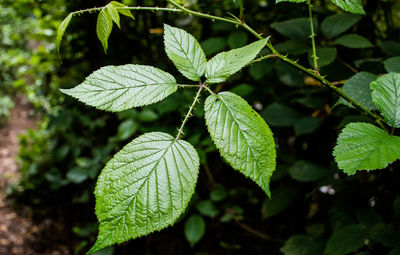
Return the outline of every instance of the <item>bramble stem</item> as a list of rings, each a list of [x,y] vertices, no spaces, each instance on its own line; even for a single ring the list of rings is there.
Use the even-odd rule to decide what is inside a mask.
[[[311,56],[313,60],[314,68],[315,71],[318,71],[318,63],[317,61],[318,59],[316,51],[315,37],[316,35],[314,32],[313,20],[312,13],[312,7],[311,0],[308,0],[307,2],[309,14],[309,18],[311,35],[310,36],[312,44],[312,56]]]
[[[144,11],[158,11],[177,12],[182,12],[182,10],[174,8],[170,8],[152,7],[115,7],[115,9],[129,10]],[[70,13],[73,15],[79,15],[83,14],[87,12],[92,13],[90,12],[100,11],[105,7],[103,6],[104,7],[99,7],[91,8],[77,11]]]
[[[204,87],[204,86],[201,82],[200,85],[195,97],[194,98],[193,102],[188,111],[178,131],[178,133],[175,139],[175,141],[180,139],[181,135],[184,134],[183,131],[183,129],[185,125],[188,120],[192,115],[192,112],[196,103],[197,103],[202,90]]]

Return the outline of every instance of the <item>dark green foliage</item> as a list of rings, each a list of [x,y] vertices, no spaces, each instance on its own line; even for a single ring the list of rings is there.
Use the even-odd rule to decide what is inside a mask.
[[[367,119],[354,109],[343,105],[335,105],[339,98],[321,86],[319,82],[274,57],[250,66],[218,86],[218,90],[229,90],[246,99],[271,126],[278,149],[278,168],[271,179],[272,200],[268,200],[255,184],[237,174],[231,175],[229,165],[219,158],[216,148],[206,134],[204,122],[193,117],[184,130],[185,138],[198,150],[201,164],[196,193],[187,210],[175,227],[129,243],[121,247],[115,247],[114,254],[129,253],[143,254],[147,251],[161,255],[170,249],[173,254],[280,254],[346,254],[399,254],[398,242],[400,207],[398,186],[399,174],[399,162],[392,163],[383,171],[357,173],[349,178],[338,170],[331,154],[341,129],[349,122],[363,122]],[[157,130],[173,134],[194,95],[192,91],[180,90],[164,101],[141,109],[124,111],[116,115],[95,111],[59,93],[57,88],[69,88],[83,81],[84,77],[104,65],[120,65],[134,63],[156,65],[175,76],[179,76],[162,51],[162,34],[148,32],[150,28],[161,28],[163,23],[181,25],[199,40],[208,58],[223,50],[229,50],[254,41],[253,36],[231,25],[171,14],[135,12],[135,21],[121,16],[121,31],[115,27],[108,41],[107,57],[95,34],[96,18],[90,15],[73,18],[64,35],[61,50],[62,66],[55,47],[57,26],[71,11],[108,4],[107,2],[57,1],[53,4],[31,2],[30,12],[37,18],[19,23],[42,27],[39,32],[30,34],[30,37],[53,43],[53,47],[47,46],[31,53],[16,54],[29,67],[26,72],[38,82],[26,87],[21,76],[5,76],[11,74],[3,69],[11,65],[0,65],[2,80],[8,80],[9,87],[22,86],[35,106],[43,112],[43,123],[21,139],[21,182],[14,190],[14,195],[36,208],[61,208],[70,215],[65,221],[71,227],[71,236],[86,242],[76,249],[77,255],[86,252],[94,240],[96,229],[92,195],[97,175],[114,153],[129,141],[146,132]],[[347,81],[343,87],[344,92],[357,77],[364,89],[371,79],[388,71],[398,72],[396,61],[400,55],[399,18],[385,15],[386,10],[399,11],[399,6],[394,2],[370,1],[364,6],[367,16],[345,14],[328,1],[320,5],[315,2],[314,14],[319,72],[331,81]],[[311,66],[311,48],[306,8],[302,4],[284,3],[262,7],[262,1],[246,1],[245,21],[264,35],[271,35],[271,40],[278,50],[307,67]],[[231,1],[202,1],[190,6],[191,9],[223,16],[238,13],[238,4]],[[165,1],[125,1],[126,5],[165,6]],[[328,22],[332,15],[341,15],[339,21],[347,20],[347,24],[333,30]],[[264,239],[244,229],[242,223],[273,239]],[[27,11],[24,3],[13,6],[22,18]],[[360,102],[370,109],[376,109],[369,98]],[[199,105],[193,113],[200,118],[205,114]],[[7,63],[12,62],[15,51],[7,51]],[[51,36],[46,35],[45,28],[54,32]],[[355,89],[355,97],[365,90]],[[368,40],[360,39],[352,34],[362,36]],[[269,54],[267,49],[261,55]],[[178,83],[188,82],[182,79]]]

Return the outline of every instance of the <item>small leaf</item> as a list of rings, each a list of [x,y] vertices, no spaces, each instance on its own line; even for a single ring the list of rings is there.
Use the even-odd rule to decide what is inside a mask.
[[[61,23],[58,28],[57,32],[57,36],[56,40],[57,50],[59,54],[60,52],[60,46],[62,39],[63,36],[71,20],[73,15],[70,13]]]
[[[97,35],[103,46],[105,53],[107,53],[108,43],[108,39],[111,33],[113,24],[112,18],[107,8],[103,8],[100,12],[98,16],[96,29]]]
[[[286,2],[301,3],[306,2],[306,0],[275,0],[276,5],[277,3]]]
[[[400,126],[400,73],[389,73],[382,76],[373,82],[371,83],[372,95],[372,100],[378,108],[384,117],[387,123],[392,126],[399,128]]]
[[[321,29],[324,36],[328,38],[332,38],[337,36],[346,31],[360,21],[362,17],[361,15],[349,14],[335,14],[324,19],[324,20],[321,25]]]
[[[335,60],[337,55],[337,51],[336,48],[331,47],[327,47],[325,48],[318,48],[317,47],[316,52],[318,59],[317,58],[318,65],[320,68],[326,66],[330,64]],[[311,49],[308,53],[308,58],[310,65],[313,65],[312,53]]]
[[[289,238],[285,243],[281,250],[284,255],[319,255],[323,253],[324,245],[324,243],[309,236],[301,235],[294,235]]]
[[[350,175],[355,173],[358,170],[366,170],[383,169],[390,163],[400,158],[400,137],[390,135],[376,126],[366,123],[349,123],[342,131],[338,138],[337,143],[334,149],[333,154],[338,165],[344,172]]]
[[[295,125],[295,124],[299,118],[299,113],[284,105],[275,102],[269,105],[263,110],[261,114],[263,117],[270,125],[280,127],[287,127]]]
[[[384,61],[384,65],[387,72],[395,72],[400,73],[400,56],[396,56],[398,57],[393,57],[388,59]]]
[[[355,251],[359,249],[365,245],[364,240],[366,235],[366,231],[364,227],[360,225],[350,225],[333,232],[332,236],[328,240],[325,249],[324,255],[343,255],[348,254]]]
[[[248,40],[248,37],[247,33],[243,32],[234,32],[230,34],[227,41],[228,45],[231,49],[233,49],[245,46]]]
[[[136,132],[138,128],[138,123],[133,120],[128,119],[123,122],[118,126],[118,130],[117,135],[120,140],[124,140],[130,137]]]
[[[340,45],[350,48],[366,48],[373,47],[372,43],[367,39],[366,38],[356,34],[348,34],[344,35],[335,40],[334,43]]]
[[[294,188],[290,186],[286,187],[283,187],[272,190],[272,198],[270,199],[266,199],[262,207],[262,217],[263,219],[272,217],[273,216],[283,211],[291,204],[294,199],[296,195],[297,190]]]
[[[373,110],[377,110],[376,105],[372,101],[370,83],[376,80],[378,76],[374,74],[366,72],[361,72],[354,75],[349,79],[345,82],[342,88],[343,92],[368,109]],[[337,102],[352,108],[354,107],[342,98],[340,98]]]
[[[206,65],[206,58],[204,53],[200,45],[196,39],[192,35],[181,29],[176,28],[165,24],[164,27],[164,39],[165,49],[168,56],[173,62],[177,69],[187,78],[194,81],[199,81],[201,76],[204,74]]]
[[[125,16],[132,18],[134,20],[135,18],[134,17],[130,11],[131,10],[117,9],[119,13]],[[116,8],[122,8],[127,6],[123,4],[115,1],[111,1],[110,4],[111,5]]]
[[[222,50],[226,47],[227,43],[226,38],[222,37],[214,37],[210,38],[201,42],[201,46],[207,56],[209,56],[221,51]]]
[[[346,11],[357,14],[365,14],[365,12],[363,8],[362,0],[331,0],[331,2]]]
[[[314,132],[314,131],[318,129],[322,122],[322,119],[320,118],[315,118],[310,116],[306,116],[297,120],[294,125],[295,135],[298,136],[305,134],[310,134]]]
[[[161,230],[173,224],[185,209],[193,193],[197,179],[199,166],[199,159],[195,149],[187,141],[177,140],[168,134],[157,132],[151,132],[143,135],[135,139],[127,145],[110,160],[100,174],[95,191],[96,201],[96,214],[100,222],[98,238],[96,242],[89,252],[91,254],[103,248],[117,243],[121,243],[133,238],[144,236],[152,232]]]
[[[223,82],[233,74],[237,72],[256,57],[257,55],[266,44],[269,38],[267,38],[258,41],[243,47],[231,50],[231,51],[219,53],[207,62],[206,67],[205,75],[207,79],[206,81],[208,84],[215,83]]]
[[[106,9],[107,9],[110,16],[114,22],[118,27],[119,29],[120,27],[120,17],[118,12],[115,8],[114,5],[110,4],[109,3],[106,7]]]
[[[269,180],[275,168],[276,160],[276,156],[275,143],[271,131],[268,126],[258,113],[256,113],[246,101],[240,97],[230,92],[222,92],[218,94],[211,95],[206,99],[205,106],[205,117],[208,130],[214,142],[222,155],[229,163],[232,167],[240,172],[254,181],[270,196],[269,184]]]
[[[87,77],[83,83],[71,89],[64,89],[60,91],[76,98],[82,102],[102,110],[113,111],[121,111],[140,106],[151,104],[160,101],[177,90],[177,86],[176,81],[173,76],[168,73],[154,67],[141,65],[128,64],[120,66],[104,66]]]
[[[213,217],[217,216],[219,214],[219,210],[216,207],[212,201],[208,200],[204,200],[197,203],[195,207],[200,213],[206,216]]]
[[[194,215],[190,216],[185,223],[184,228],[184,232],[186,239],[190,244],[192,246],[193,246],[198,242],[199,242],[204,235],[205,234],[206,224],[203,218],[199,215]]]
[[[282,21],[272,23],[270,26],[275,30],[281,34],[291,39],[302,41],[307,40],[311,34],[311,30],[309,20],[308,18],[297,18],[293,19]],[[314,31],[318,31],[318,23],[316,19],[313,20]]]
[[[311,182],[320,180],[327,177],[329,175],[330,171],[327,169],[323,167],[319,166],[307,161],[301,160],[300,161],[296,161],[289,169],[289,173],[292,178],[300,182]]]

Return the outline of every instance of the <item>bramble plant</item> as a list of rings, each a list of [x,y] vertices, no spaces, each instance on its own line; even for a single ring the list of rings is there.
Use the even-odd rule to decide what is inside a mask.
[[[211,85],[223,82],[246,66],[270,58],[277,58],[301,70],[342,97],[338,102],[354,107],[374,120],[377,126],[367,123],[352,123],[347,125],[339,136],[333,154],[339,168],[349,175],[359,170],[381,169],[400,158],[400,137],[394,135],[395,129],[400,127],[400,74],[393,72],[371,79],[363,98],[357,98],[357,92],[350,80],[340,89],[318,72],[320,63],[316,46],[311,1],[293,0],[288,2],[306,2],[308,6],[312,49],[311,60],[312,68],[305,67],[278,52],[269,41],[269,37],[264,38],[244,22],[242,3],[239,17],[224,18],[189,10],[173,1],[167,0],[174,8],[144,7],[128,7],[114,1],[105,6],[71,13],[60,25],[57,37],[57,48],[59,49],[63,35],[73,16],[88,12],[99,11],[96,31],[106,53],[113,22],[119,27],[120,14],[133,18],[130,10],[144,10],[176,12],[229,23],[240,27],[256,36],[259,40],[243,47],[219,53],[208,61],[199,43],[192,35],[181,29],[164,24],[164,42],[166,54],[183,76],[198,84],[178,84],[172,75],[155,67],[131,64],[103,67],[88,76],[84,82],[74,88],[61,90],[88,105],[104,111],[118,112],[159,102],[181,88],[197,88],[197,92],[175,136],[160,132],[146,133],[136,138],[128,144],[110,160],[100,174],[95,191],[96,201],[96,214],[100,223],[97,241],[88,253],[93,253],[111,245],[149,234],[172,225],[185,210],[195,189],[199,168],[199,157],[194,147],[182,139],[184,128],[204,89],[210,94],[204,103],[205,121],[210,135],[221,155],[232,167],[258,184],[270,198],[269,182],[276,166],[276,150],[272,132],[261,116],[241,97],[231,92],[226,91],[215,93]],[[364,14],[361,1],[331,0],[334,4],[349,12]],[[326,36],[332,38],[347,30],[343,28],[325,29]],[[355,37],[350,35],[337,38],[336,44],[348,44]],[[264,47],[269,48],[270,54],[256,58]],[[358,21],[349,19],[349,23]]]

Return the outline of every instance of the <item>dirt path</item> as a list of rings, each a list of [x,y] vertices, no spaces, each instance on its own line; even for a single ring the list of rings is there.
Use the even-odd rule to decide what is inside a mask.
[[[30,108],[24,97],[17,97],[15,100],[15,107],[11,110],[11,114],[8,123],[4,126],[0,128],[0,255],[24,254],[25,255],[35,254],[33,250],[27,244],[31,241],[33,234],[38,229],[32,223],[29,216],[25,215],[20,215],[24,212],[16,212],[6,200],[7,189],[12,184],[17,182],[19,177],[18,168],[15,158],[18,152],[18,136],[26,130],[35,126],[35,120],[29,117],[29,112]]]

